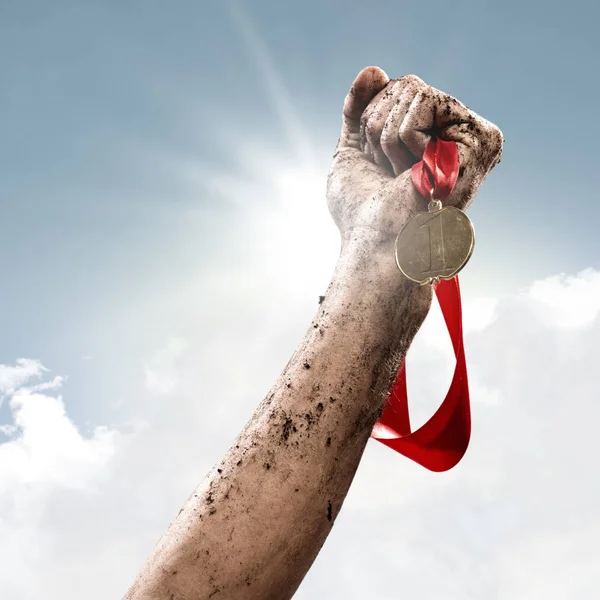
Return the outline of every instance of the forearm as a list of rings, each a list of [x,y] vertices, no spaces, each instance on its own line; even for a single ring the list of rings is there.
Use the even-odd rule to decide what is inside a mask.
[[[193,600],[209,598],[277,600],[291,598],[316,556],[330,530],[349,487],[396,370],[431,303],[431,290],[405,281],[395,266],[392,248],[387,244],[378,247],[361,239],[345,243],[331,283],[308,332],[282,374],[223,460],[215,467],[185,505],[162,539],[129,593],[127,599]]]

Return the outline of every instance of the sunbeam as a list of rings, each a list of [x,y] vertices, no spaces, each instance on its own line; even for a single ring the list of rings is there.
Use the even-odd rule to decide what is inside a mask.
[[[260,74],[284,129],[299,159],[310,164],[314,162],[314,151],[306,133],[298,117],[289,93],[286,88],[273,62],[267,45],[240,2],[236,0],[226,0],[223,4],[246,47],[249,55],[253,60],[257,69]]]

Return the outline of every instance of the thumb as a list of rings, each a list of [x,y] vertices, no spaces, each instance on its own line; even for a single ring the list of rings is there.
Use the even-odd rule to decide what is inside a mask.
[[[342,148],[351,148],[360,149],[360,141],[359,136],[361,116],[372,99],[386,86],[389,81],[388,77],[384,71],[378,67],[370,66],[365,68],[359,73],[351,87],[349,92],[344,101],[342,121],[342,129],[337,148],[338,150]]]

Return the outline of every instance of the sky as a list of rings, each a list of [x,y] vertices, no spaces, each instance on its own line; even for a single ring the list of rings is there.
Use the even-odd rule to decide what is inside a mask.
[[[4,281],[0,302],[0,588],[6,600],[91,600],[121,597],[181,504],[228,447],[287,362],[314,315],[338,257],[339,237],[325,207],[325,178],[339,132],[342,103],[352,81],[363,66],[378,65],[392,78],[411,73],[456,97],[501,128],[505,137],[503,160],[485,182],[469,211],[477,236],[474,255],[461,277],[473,418],[472,444],[464,460],[449,473],[432,474],[372,441],[326,545],[295,597],[391,600],[405,595],[426,600],[558,600],[595,597],[600,586],[600,487],[595,457],[599,455],[596,349],[600,340],[600,263],[597,149],[600,42],[595,41],[599,10],[595,2],[419,2],[312,0],[294,4],[267,0],[147,2],[3,1],[0,6],[0,265]],[[409,396],[416,423],[424,422],[444,396],[453,368],[450,344],[436,304],[407,356]]]

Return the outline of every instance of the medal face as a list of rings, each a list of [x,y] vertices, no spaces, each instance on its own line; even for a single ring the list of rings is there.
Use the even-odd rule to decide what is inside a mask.
[[[473,225],[467,215],[462,211],[453,207],[446,207],[436,211],[419,213],[410,219],[397,236],[395,250],[397,266],[408,279],[421,284],[425,284],[454,277],[467,263],[473,252],[475,238]]]

